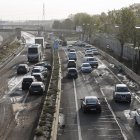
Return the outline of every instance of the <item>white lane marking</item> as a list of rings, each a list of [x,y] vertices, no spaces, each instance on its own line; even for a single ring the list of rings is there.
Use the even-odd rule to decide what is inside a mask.
[[[28,91],[22,103],[23,104],[23,108],[17,112],[15,116],[15,120],[17,120],[19,114],[24,108],[24,104],[29,94],[29,93]]]
[[[78,136],[79,140],[82,140],[81,131],[80,120],[78,107],[77,96],[76,88],[75,81],[73,78],[74,91],[75,99],[76,108],[77,118],[78,132]]]
[[[111,107],[107,100],[105,95],[101,87],[100,90],[106,102],[108,107],[112,114],[116,122],[119,127],[123,137],[124,137],[124,140],[127,140],[127,138],[123,132],[121,127],[116,117],[116,116]]]
[[[119,82],[123,84],[123,82],[113,73],[109,67],[106,67],[110,72]],[[140,98],[137,94],[136,96],[136,93],[133,93],[133,95],[138,102],[140,103]],[[105,64],[99,59],[97,59],[101,62],[99,63]]]

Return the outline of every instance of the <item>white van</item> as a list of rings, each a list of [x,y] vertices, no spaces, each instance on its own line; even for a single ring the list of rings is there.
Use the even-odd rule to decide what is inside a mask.
[[[42,57],[42,49],[41,44],[34,44],[30,46],[29,45],[28,50],[27,57],[29,62],[37,62],[41,61]]]
[[[69,60],[75,60],[76,62],[77,59],[76,52],[69,52],[68,55]]]

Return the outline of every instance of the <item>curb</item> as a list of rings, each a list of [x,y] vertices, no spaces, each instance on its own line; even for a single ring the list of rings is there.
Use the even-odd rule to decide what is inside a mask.
[[[49,140],[57,140],[57,133],[59,118],[59,110],[60,106],[61,94],[61,65],[59,53],[58,52],[59,64],[59,76],[58,85],[58,89],[56,101],[56,106],[55,104],[56,108],[56,112],[54,114],[54,118],[52,126],[51,139]]]
[[[61,91],[61,66],[59,54],[58,52],[58,63],[59,67],[58,72],[59,73],[58,76],[58,82],[56,86],[57,86],[57,90],[56,94],[57,94],[55,102],[55,109],[54,113],[52,117],[53,119],[51,129],[50,136],[50,140],[56,140],[57,138],[57,131],[59,119],[59,109],[60,105]],[[36,129],[40,129],[40,126],[39,125],[41,121],[41,116],[43,116],[43,108],[45,108],[47,101],[47,95],[45,99],[45,100],[43,104],[43,105],[39,119],[38,124],[36,128]],[[54,66],[54,52],[53,55],[53,64],[52,71],[49,84],[47,92],[48,93],[51,86],[51,81],[53,77],[51,76],[53,76]],[[38,136],[34,135],[34,138],[32,139],[37,140],[38,138]],[[42,137],[41,139],[46,139]]]

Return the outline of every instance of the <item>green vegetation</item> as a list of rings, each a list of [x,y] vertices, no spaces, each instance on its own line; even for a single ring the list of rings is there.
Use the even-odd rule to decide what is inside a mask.
[[[39,136],[46,137],[48,139],[50,139],[50,137],[52,129],[53,118],[56,108],[55,103],[56,105],[56,99],[58,92],[57,94],[58,90],[58,86],[59,72],[59,65],[58,52],[54,51],[53,54],[53,67],[51,79],[47,93],[47,94],[43,107],[39,122],[38,127],[36,130],[35,135],[39,137]]]
[[[7,44],[0,49],[0,62],[3,58],[4,59],[11,54],[15,52],[14,51],[20,46],[20,43],[18,42],[14,42],[10,44]]]
[[[108,13],[104,13],[103,11],[100,15],[90,15],[86,13],[78,13],[74,15],[70,15],[69,18],[62,21],[54,21],[53,28],[58,29],[76,29],[76,26],[80,26],[82,29],[80,33],[78,34],[77,35],[81,37],[81,39],[90,43],[90,41],[95,34],[99,35],[99,33],[105,33],[113,35],[120,41],[121,47],[121,52],[119,58],[120,62],[121,61],[124,59],[122,58],[123,54],[124,44],[127,43],[133,44],[134,49],[135,48],[137,47],[139,51],[139,57],[140,55],[140,9],[140,4],[133,4],[133,5],[117,10],[108,11]],[[136,66],[137,70],[135,71],[140,71],[140,66],[139,68],[140,62],[140,56],[138,59],[138,62],[136,62]]]

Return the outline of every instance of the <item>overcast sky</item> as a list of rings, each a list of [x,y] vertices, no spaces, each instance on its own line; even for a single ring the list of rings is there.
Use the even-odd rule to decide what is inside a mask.
[[[53,19],[62,19],[66,18],[71,14],[75,14],[81,12],[85,12],[92,15],[95,14],[99,14],[102,12],[107,12],[110,10],[116,9],[120,9],[128,6],[135,3],[140,3],[140,0],[1,0],[0,3],[0,20],[41,20],[43,17],[43,2],[45,6],[44,10],[45,12],[45,18],[46,20]]]

